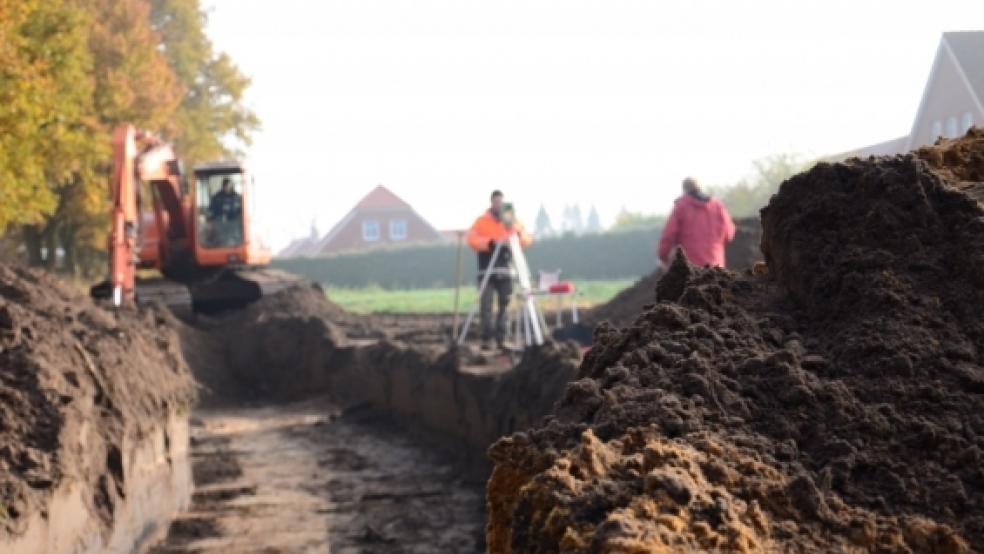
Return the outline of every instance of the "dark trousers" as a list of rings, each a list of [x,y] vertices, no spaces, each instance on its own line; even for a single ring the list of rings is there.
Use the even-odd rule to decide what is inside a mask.
[[[501,344],[504,340],[506,333],[506,318],[508,305],[512,294],[512,277],[493,275],[489,280],[486,288],[483,292],[480,301],[480,311],[482,335],[482,342],[489,342],[493,337],[493,331],[496,341]],[[498,311],[493,329],[492,319],[493,295],[498,295]]]

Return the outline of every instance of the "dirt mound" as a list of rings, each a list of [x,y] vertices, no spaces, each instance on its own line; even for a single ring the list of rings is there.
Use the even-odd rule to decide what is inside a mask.
[[[586,324],[592,327],[602,322],[607,321],[618,326],[625,325],[632,322],[646,305],[654,303],[656,286],[662,274],[662,270],[656,270],[620,292],[608,302],[589,311],[585,316]]]
[[[660,302],[644,311],[629,329],[602,326],[580,370],[582,378],[569,386],[555,418],[539,428],[499,441],[490,451],[496,466],[488,486],[490,549],[499,552],[634,552],[694,550],[787,551],[967,552],[984,550],[984,331],[977,309],[984,301],[984,209],[967,194],[984,184],[945,182],[963,168],[937,173],[914,155],[821,165],[786,182],[763,212],[763,249],[770,274],[765,277],[694,268],[678,260],[660,285]],[[967,160],[984,153],[980,140],[975,135],[939,146],[945,159],[957,159],[947,151],[960,150]]]
[[[584,326],[592,328],[606,320],[616,326],[624,326],[632,323],[644,306],[655,302],[656,285],[662,275],[662,271],[658,270],[642,278],[630,287],[620,292],[610,301],[587,312]],[[736,219],[736,238],[726,246],[726,257],[728,268],[736,270],[745,270],[751,268],[755,263],[763,259],[760,246],[762,232],[758,217]]]
[[[81,484],[85,504],[108,530],[124,487],[124,437],[141,434],[162,423],[169,414],[192,406],[196,389],[179,351],[177,336],[155,309],[136,311],[123,310],[115,314],[96,306],[79,292],[46,274],[0,265],[0,540],[23,533],[30,515],[45,512],[52,494],[67,479]]]
[[[739,271],[749,270],[755,263],[764,260],[760,246],[762,234],[762,226],[758,217],[735,219],[736,231],[735,238],[726,245],[726,262],[728,269]]]

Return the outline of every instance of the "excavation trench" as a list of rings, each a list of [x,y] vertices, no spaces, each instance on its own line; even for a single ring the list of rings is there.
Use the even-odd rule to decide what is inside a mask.
[[[333,552],[464,552],[484,550],[484,484],[491,468],[484,451],[498,438],[533,425],[549,412],[575,373],[580,351],[575,346],[550,343],[514,359],[482,356],[467,347],[452,351],[447,347],[445,323],[439,316],[357,316],[333,306],[318,287],[304,286],[277,293],[240,312],[213,318],[201,318],[191,325],[170,321],[179,331],[184,356],[204,390],[192,424],[192,462],[196,488],[190,507],[180,514],[154,552],[323,552],[327,546]]]

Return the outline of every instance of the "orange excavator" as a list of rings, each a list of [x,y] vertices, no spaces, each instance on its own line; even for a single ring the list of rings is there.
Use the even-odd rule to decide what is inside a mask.
[[[112,299],[115,306],[128,302],[162,302],[181,315],[242,307],[264,296],[302,281],[298,276],[268,267],[271,255],[254,234],[251,223],[256,198],[253,179],[240,162],[209,163],[194,167],[190,184],[171,145],[152,134],[124,124],[114,129],[112,171],[110,185],[112,204],[108,280],[91,287],[92,297]],[[138,280],[137,269],[157,270],[161,276]],[[143,197],[148,191],[152,199],[150,210],[145,211]]]

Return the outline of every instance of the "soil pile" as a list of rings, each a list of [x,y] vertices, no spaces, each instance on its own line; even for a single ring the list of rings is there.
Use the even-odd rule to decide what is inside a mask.
[[[726,260],[727,268],[736,271],[744,271],[752,268],[755,263],[764,260],[760,246],[762,234],[762,227],[759,217],[750,217],[748,218],[740,218],[735,220],[736,230],[735,238],[726,245]]]
[[[45,512],[52,494],[66,479],[81,484],[86,505],[108,530],[124,487],[124,436],[137,436],[161,424],[169,414],[192,406],[197,390],[179,351],[178,338],[157,309],[122,310],[114,314],[96,306],[78,291],[43,273],[0,265],[0,540],[23,533],[32,513]]]
[[[537,429],[499,441],[489,451],[496,465],[487,489],[490,550],[498,552],[654,552],[687,550],[762,551],[960,552],[984,551],[984,325],[978,313],[984,299],[984,209],[973,199],[984,183],[947,180],[969,174],[959,160],[979,158],[984,149],[979,133],[909,156],[820,165],[785,182],[762,215],[767,276],[695,268],[677,258],[659,284],[658,303],[645,310],[631,327],[619,330],[604,324],[553,419]],[[953,161],[946,171],[935,171],[920,158],[931,155]]]
[[[616,326],[630,325],[646,305],[654,303],[656,286],[662,274],[662,270],[657,270],[638,281],[633,285],[617,294],[612,300],[589,311],[585,317],[585,326],[592,328],[605,320]],[[736,219],[736,237],[726,246],[726,259],[729,269],[740,271],[749,269],[757,262],[763,259],[760,247],[762,232],[759,219],[755,217]]]

